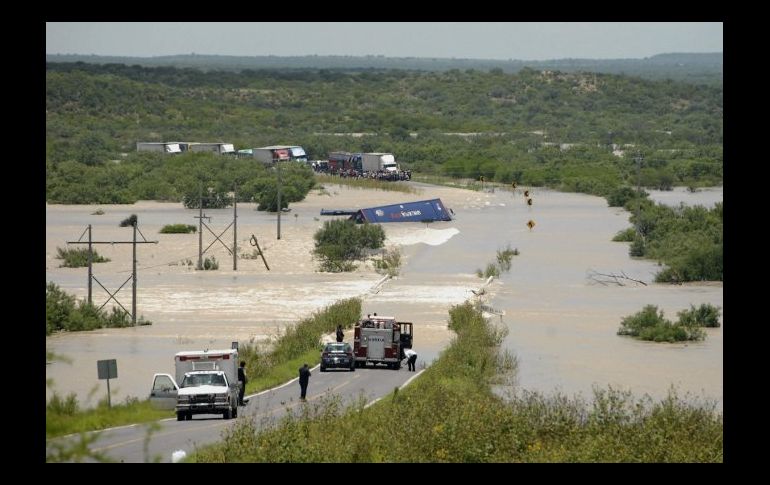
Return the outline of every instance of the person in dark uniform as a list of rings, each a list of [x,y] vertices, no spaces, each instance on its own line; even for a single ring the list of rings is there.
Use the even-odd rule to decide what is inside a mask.
[[[245,372],[245,365],[246,365],[245,361],[241,361],[238,370],[238,380],[240,385],[239,388],[239,406],[244,406],[245,404],[244,399],[245,389],[247,382],[247,378]]]
[[[344,333],[341,325],[338,325],[336,332],[336,340],[338,343],[343,342],[344,337]]]
[[[306,362],[299,370],[299,382],[301,390],[301,394],[300,398],[301,402],[306,400],[306,394],[307,388],[311,374],[311,373]]]

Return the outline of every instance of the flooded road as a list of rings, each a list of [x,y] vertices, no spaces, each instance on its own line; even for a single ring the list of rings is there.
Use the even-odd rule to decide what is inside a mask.
[[[629,259],[627,244],[610,241],[616,232],[629,226],[625,210],[608,207],[604,198],[533,189],[533,206],[527,206],[521,191],[484,193],[414,184],[424,190],[420,195],[391,193],[332,186],[328,195],[312,193],[284,218],[281,241],[276,240],[276,217],[239,204],[239,245],[246,244],[251,233],[257,234],[272,270],[268,273],[260,260],[239,260],[238,271],[232,271],[232,258],[217,242],[220,270],[197,272],[183,260],[197,261],[197,235],[158,235],[163,224],[192,223],[197,212],[181,208],[180,204],[142,203],[132,206],[103,206],[106,215],[91,216],[97,206],[47,206],[46,278],[81,298],[86,294],[86,269],[59,268],[54,251],[80,235],[88,223],[94,225],[94,239],[129,240],[131,231],[116,224],[136,212],[144,235],[160,244],[139,246],[138,313],[154,323],[150,326],[55,335],[45,339],[48,349],[72,358],[73,362],[47,365],[47,375],[60,393],[75,392],[83,403],[92,405],[106,394],[106,385],[96,380],[96,359],[117,358],[119,378],[111,383],[114,403],[128,396],[146,397],[153,372],[173,372],[173,354],[181,350],[228,347],[231,341],[258,341],[277,334],[285,326],[338,299],[364,296],[363,313],[391,314],[415,324],[415,347],[419,354],[418,366],[434,359],[453,336],[446,328],[447,308],[473,296],[471,290],[484,284],[474,273],[496,259],[496,251],[509,246],[521,252],[513,257],[511,270],[489,286],[483,302],[506,312],[501,321],[511,330],[504,345],[519,358],[518,385],[529,390],[590,394],[592,386],[612,386],[662,398],[670,385],[720,402],[722,398],[722,328],[708,329],[705,342],[682,344],[647,343],[616,335],[621,319],[648,304],[658,305],[669,319],[676,320],[676,312],[703,303],[723,306],[721,283],[676,286],[652,284],[657,263]],[[384,224],[389,244],[400,244],[403,266],[399,277],[370,292],[382,277],[366,266],[351,274],[327,274],[314,272],[312,235],[325,219],[318,216],[320,208],[361,207],[439,197],[456,212],[455,222]],[[98,278],[113,291],[130,276],[130,245],[97,247],[98,252],[114,260],[94,266]],[[626,274],[649,285],[601,286],[588,278],[589,271]],[[221,231],[232,219],[232,210],[207,211]],[[680,193],[686,199],[689,194],[721,201],[721,190],[707,193]],[[125,307],[130,304],[130,283],[118,294]],[[95,301],[100,305],[107,297],[102,289]],[[526,224],[530,219],[536,223],[531,231]]]

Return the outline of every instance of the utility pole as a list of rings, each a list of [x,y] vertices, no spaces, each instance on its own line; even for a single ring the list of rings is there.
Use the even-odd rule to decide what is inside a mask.
[[[640,152],[637,152],[637,155],[635,159],[637,163],[637,208],[636,221],[637,233],[639,233],[640,223],[641,200],[640,177],[640,172],[641,162],[643,159]]]
[[[233,198],[234,214],[233,222],[234,226],[233,241],[233,271],[237,270],[237,185],[235,185],[234,188]]]
[[[202,191],[202,182],[199,188],[199,227],[198,231],[199,235],[199,253],[197,269],[201,271],[203,267],[202,262],[202,223],[203,215],[202,208],[203,204]]]
[[[281,214],[282,210],[281,205],[281,187],[282,183],[281,174],[280,161],[277,165],[278,175],[277,198],[277,203],[278,207],[277,208],[278,212],[277,219],[277,239],[280,240],[281,238]]]
[[[90,223],[88,226],[88,297],[87,302],[92,305],[92,280],[93,276],[92,265],[93,261],[92,252],[92,226]]]
[[[138,221],[134,221],[133,226],[133,258],[132,275],[133,279],[132,284],[132,325],[136,326],[136,299],[137,277],[137,271],[136,267],[137,263],[136,253],[137,249],[136,242],[137,244],[137,227]]]

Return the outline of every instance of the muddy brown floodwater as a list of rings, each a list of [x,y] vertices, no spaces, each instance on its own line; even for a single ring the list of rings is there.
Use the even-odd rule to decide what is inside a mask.
[[[364,297],[363,313],[391,314],[415,324],[415,349],[419,352],[418,366],[433,361],[453,336],[446,328],[448,308],[471,297],[484,282],[474,273],[496,259],[496,251],[509,245],[521,252],[512,259],[512,269],[488,287],[483,302],[506,313],[497,319],[510,329],[504,346],[518,357],[517,386],[535,391],[590,395],[593,386],[611,386],[661,398],[670,386],[716,401],[722,409],[722,328],[710,329],[704,342],[681,344],[653,344],[615,335],[621,319],[648,304],[656,304],[673,320],[677,311],[704,303],[723,306],[721,282],[675,286],[651,283],[658,264],[628,258],[628,244],[611,242],[614,233],[629,226],[626,211],[608,207],[604,198],[532,189],[533,204],[529,206],[520,190],[485,193],[413,183],[420,193],[408,194],[327,185],[325,191],[314,191],[281,217],[281,240],[276,239],[276,215],[256,211],[253,204],[238,205],[238,245],[245,254],[253,250],[248,241],[253,233],[258,239],[272,271],[267,271],[260,259],[239,259],[237,272],[226,249],[204,228],[204,248],[214,242],[207,253],[219,261],[219,271],[196,271],[198,234],[158,234],[165,224],[197,224],[197,212],[172,203],[142,202],[132,205],[46,206],[46,279],[82,299],[87,293],[87,269],[59,268],[55,249],[79,238],[89,223],[93,226],[93,240],[129,241],[132,229],[117,227],[120,221],[136,213],[143,236],[160,243],[138,245],[137,313],[154,323],[150,326],[56,334],[45,339],[47,348],[72,360],[47,364],[46,377],[54,382],[46,394],[75,392],[82,404],[93,405],[107,394],[105,384],[97,380],[96,360],[117,358],[119,378],[111,382],[114,403],[130,396],[146,398],[154,372],[173,372],[173,354],[181,350],[230,347],[232,341],[259,341],[278,334],[285,326],[341,298]],[[351,274],[320,274],[312,257],[313,235],[326,218],[319,215],[321,209],[356,208],[439,197],[456,213],[453,222],[382,224],[388,238],[385,245],[400,247],[403,265],[399,277],[378,286],[381,276],[367,263]],[[131,245],[99,245],[97,251],[112,261],[93,265],[95,277],[113,292],[131,276]],[[601,286],[587,278],[591,270],[603,273],[621,273],[644,281],[649,285]],[[677,197],[706,205],[722,199],[721,188],[691,194],[678,188]],[[232,209],[205,211],[217,236],[233,221]],[[115,296],[130,310],[131,281]],[[94,282],[94,302],[101,306],[110,296]],[[232,245],[232,228],[220,237]],[[526,224],[530,219],[536,223],[531,231]],[[104,215],[92,215],[99,208]]]

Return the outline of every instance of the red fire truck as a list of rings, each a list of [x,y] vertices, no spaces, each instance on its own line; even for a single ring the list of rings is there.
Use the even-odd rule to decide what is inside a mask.
[[[372,362],[375,366],[379,363],[383,363],[392,369],[399,370],[404,356],[404,350],[412,347],[413,331],[413,324],[409,322],[397,322],[394,316],[378,316],[374,315],[360,320],[356,324],[354,330],[354,355],[356,367],[365,367],[367,363]]]

